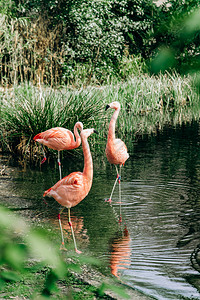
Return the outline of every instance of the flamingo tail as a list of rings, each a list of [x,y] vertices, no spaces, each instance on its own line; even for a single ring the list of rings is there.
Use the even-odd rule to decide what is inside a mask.
[[[47,194],[48,196],[48,194],[51,190],[51,188],[50,188],[44,192],[43,196],[44,198]]]
[[[41,139],[41,133],[39,133],[32,139],[36,141],[39,139]]]

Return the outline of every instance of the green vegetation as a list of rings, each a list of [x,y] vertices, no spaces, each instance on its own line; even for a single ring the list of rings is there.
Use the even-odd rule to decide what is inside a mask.
[[[47,84],[51,86],[57,86],[63,84],[68,84],[78,86],[92,84],[108,84],[114,78],[119,80],[127,78],[127,74],[122,68],[129,69],[130,73],[135,73],[135,59],[139,58],[143,61],[150,62],[149,69],[153,72],[173,68],[182,73],[199,70],[199,0],[165,0],[162,5],[158,6],[153,1],[145,0],[127,0],[121,1],[117,0],[79,1],[70,0],[66,1],[34,1],[3,0],[0,6],[0,83],[5,86],[22,83],[29,81],[35,84]],[[156,63],[150,64],[155,57]]]
[[[58,126],[65,127],[72,130],[75,124],[78,120],[82,121],[85,127],[95,127],[97,118],[102,118],[102,104],[100,101],[102,97],[99,93],[92,90],[85,90],[73,92],[69,89],[57,90],[55,91],[49,88],[41,88],[39,89],[31,85],[22,85],[11,90],[7,90],[1,94],[1,123],[3,124],[1,133],[3,144],[6,147],[23,153],[32,156],[34,156],[36,143],[33,143],[32,138],[38,133],[50,128]]]
[[[73,251],[61,252],[54,244],[58,245],[58,241],[49,240],[46,236],[50,236],[47,231],[43,229],[34,228],[26,223],[23,219],[18,217],[10,211],[0,206],[0,228],[1,232],[0,241],[0,281],[1,299],[7,299],[11,297],[25,297],[29,299],[44,299],[48,298],[53,299],[95,299],[109,299],[105,294],[106,290],[114,291],[126,299],[127,295],[125,291],[122,287],[116,285],[114,281],[101,282],[97,287],[87,284],[75,277],[74,272],[82,274],[82,266],[86,263],[91,266],[96,266],[100,263],[95,259],[90,258],[83,255],[79,256],[75,255]]]
[[[94,127],[100,132],[99,136],[91,138],[91,143],[98,154],[104,151],[110,117],[109,113],[105,114],[105,105],[113,101],[119,101],[122,106],[121,112],[118,120],[117,131],[119,135],[132,140],[135,135],[148,133],[151,134],[162,128],[167,124],[174,125],[200,118],[199,117],[199,104],[198,95],[193,87],[195,80],[191,77],[182,77],[174,73],[173,75],[167,74],[166,75],[152,76],[142,75],[133,77],[128,81],[124,83],[117,83],[97,88],[93,87],[77,90],[66,88],[54,90],[50,88],[37,88],[29,84],[22,85],[11,89],[7,89],[0,93],[1,108],[0,117],[2,126],[1,129],[1,148],[5,150],[11,150],[32,158],[39,149],[37,143],[33,142],[33,138],[37,133],[53,127],[60,126],[73,130],[74,125],[78,120],[83,122],[85,128]]]
[[[113,101],[119,101],[122,106],[116,129],[118,134],[130,144],[137,135],[148,134],[156,134],[157,130],[162,130],[165,125],[175,126],[181,123],[199,119],[200,114],[199,91],[200,82],[199,69],[199,43],[200,25],[199,13],[200,5],[198,0],[167,0],[160,7],[150,0],[110,0],[58,1],[34,0],[30,1],[4,0],[0,2],[0,133],[0,150],[13,152],[33,160],[40,149],[37,143],[32,142],[34,135],[52,127],[59,126],[65,127],[73,131],[74,124],[78,121],[82,121],[85,128],[93,127],[99,131],[99,137],[92,136],[90,140],[91,147],[98,155],[104,152],[109,121],[112,112],[105,113],[105,105]],[[0,239],[0,288],[4,289],[5,299],[9,292],[12,296],[37,297],[48,297],[84,299],[84,285],[71,275],[70,268],[80,268],[80,261],[69,255],[63,259],[62,255],[46,240],[45,233],[37,229],[29,229],[26,223],[1,207],[0,212],[0,228],[2,233]],[[105,284],[98,289],[94,287],[86,287],[87,299],[103,296]],[[67,287],[63,292],[58,288],[59,284]],[[71,257],[76,263],[67,262]],[[74,290],[68,289],[73,284]],[[79,152],[81,147],[73,152]]]

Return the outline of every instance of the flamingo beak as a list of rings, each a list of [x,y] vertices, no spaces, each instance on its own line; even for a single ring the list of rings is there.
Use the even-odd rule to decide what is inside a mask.
[[[98,131],[97,132],[94,128],[94,133],[99,134]]]
[[[111,107],[108,105],[107,105],[105,109],[106,110]]]

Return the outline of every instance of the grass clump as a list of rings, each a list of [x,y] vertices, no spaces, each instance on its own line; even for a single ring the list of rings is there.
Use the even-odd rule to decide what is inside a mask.
[[[166,125],[175,126],[184,122],[189,122],[200,117],[200,113],[199,96],[193,87],[194,81],[192,77],[188,76],[182,77],[174,73],[173,75],[169,74],[154,76],[143,75],[130,78],[127,82],[120,82],[98,87],[90,87],[79,89],[62,88],[55,90],[48,87],[36,87],[26,84],[6,90],[0,94],[1,107],[0,116],[2,126],[1,133],[1,148],[13,151],[17,151],[33,158],[38,149],[38,145],[32,141],[34,135],[50,128],[59,126],[67,128],[73,131],[73,127],[77,121],[83,122],[84,128],[96,128],[99,132],[98,137],[92,137],[90,141],[98,155],[103,152],[105,147],[108,128],[112,111],[105,112],[105,105],[114,101],[119,101],[121,104],[121,109],[119,117],[117,121],[116,132],[122,138],[134,139],[135,135],[150,134],[155,133]]]
[[[119,101],[122,106],[119,117],[117,121],[117,130],[120,135],[126,137],[128,134],[128,137],[139,134],[149,134],[156,133],[158,129],[162,130],[165,124],[175,126],[184,122],[190,121],[193,119],[198,119],[200,115],[200,107],[198,94],[193,87],[193,78],[189,77],[182,77],[179,75],[174,73],[173,75],[168,74],[156,76],[149,76],[144,74],[140,76],[136,76],[132,78],[127,82],[107,86],[103,89],[104,97],[108,103],[114,101]]]
[[[97,119],[99,124],[99,118],[103,119],[101,97],[95,99],[93,90],[71,91],[70,89],[56,90],[49,88],[37,88],[31,85],[23,85],[6,91],[1,100],[2,104],[1,116],[2,124],[2,144],[7,146],[8,149],[20,150],[22,153],[33,154],[38,145],[32,141],[33,137],[38,133],[53,127],[64,127],[73,131],[74,126],[77,121],[83,122],[85,128],[95,127]]]

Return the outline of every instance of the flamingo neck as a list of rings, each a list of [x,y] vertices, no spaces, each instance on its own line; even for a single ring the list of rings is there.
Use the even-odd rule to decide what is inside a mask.
[[[117,119],[119,114],[120,108],[117,108],[114,112],[109,125],[108,138],[108,140],[114,140],[115,138],[115,127]]]
[[[74,127],[74,132],[75,138],[74,143],[74,147],[76,147],[76,148],[80,146],[81,142],[81,138],[78,131],[76,124]]]
[[[93,165],[92,156],[91,154],[89,145],[86,137],[83,137],[82,140],[82,145],[84,157],[84,164],[83,175],[87,177],[89,181],[92,181],[93,177]]]

